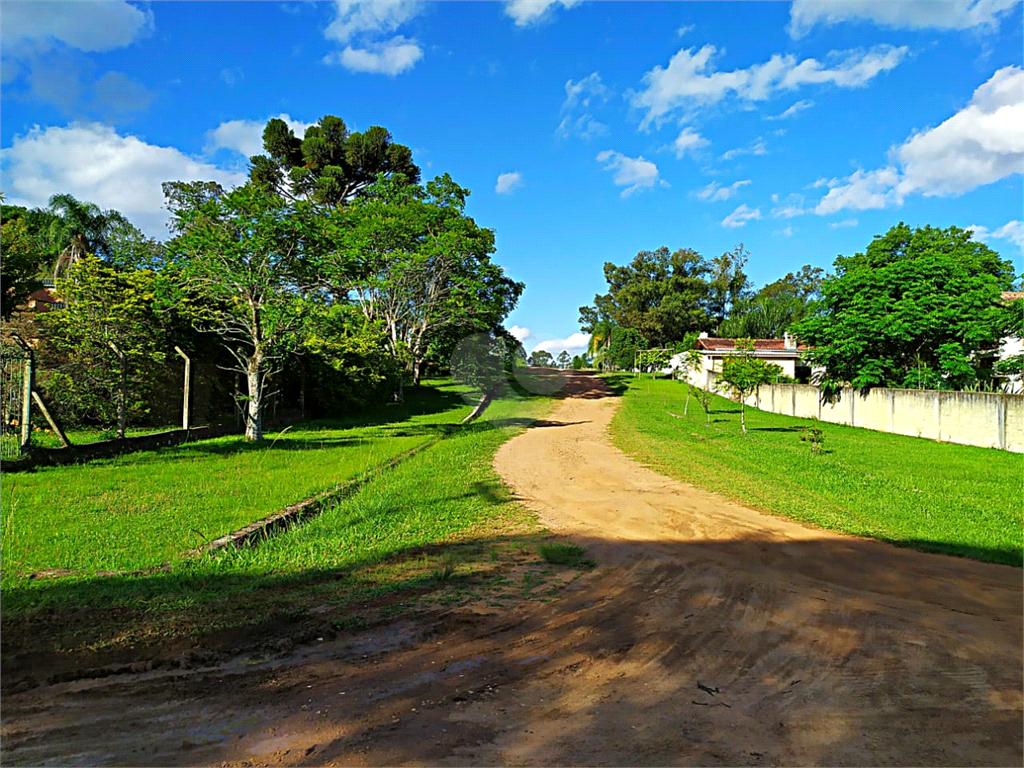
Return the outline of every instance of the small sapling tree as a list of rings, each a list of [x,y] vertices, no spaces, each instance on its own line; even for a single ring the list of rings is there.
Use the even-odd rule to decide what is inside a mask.
[[[761,385],[775,381],[779,373],[779,367],[753,356],[754,344],[753,339],[737,339],[735,343],[736,354],[726,359],[717,385],[720,390],[726,392],[741,404],[741,426],[743,433],[747,433],[745,422],[745,399],[758,390]]]

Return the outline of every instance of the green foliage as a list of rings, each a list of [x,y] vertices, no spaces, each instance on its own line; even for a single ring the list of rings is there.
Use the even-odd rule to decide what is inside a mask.
[[[833,400],[847,383],[863,393],[874,387],[911,387],[957,389],[992,378],[995,351],[1014,323],[1013,310],[1003,304],[999,295],[1013,285],[1014,266],[983,244],[973,241],[971,233],[953,226],[945,230],[927,227],[913,229],[901,223],[873,240],[864,253],[835,259],[836,274],[823,281],[820,301],[814,306],[813,313],[795,326],[792,331],[811,347],[806,357],[827,369],[821,384],[824,398]]]
[[[566,369],[569,367],[571,360],[569,353],[565,350],[564,350],[557,356],[556,360],[558,367],[562,369]]]
[[[23,218],[7,219],[7,206],[3,212],[4,220],[0,226],[0,252],[3,256],[0,260],[0,295],[3,319],[8,319],[19,305],[23,303],[31,293],[41,288],[41,284],[37,278],[37,273],[46,259],[38,238],[32,236]]]
[[[579,568],[591,569],[596,567],[596,561],[588,557],[585,549],[579,545],[568,543],[547,543],[539,545],[538,550],[542,558],[549,563]]]
[[[616,326],[611,332],[606,358],[613,370],[632,370],[634,365],[635,352],[648,346],[648,340],[638,331],[629,327]]]
[[[720,390],[730,393],[741,405],[741,422],[742,430],[746,435],[745,410],[745,399],[757,391],[761,385],[777,381],[779,374],[779,367],[760,358],[754,357],[754,344],[752,339],[737,339],[735,343],[736,354],[725,359],[717,383]]]
[[[739,408],[723,398],[713,397],[714,423],[707,428],[697,414],[687,418],[673,418],[665,410],[681,415],[684,392],[674,382],[627,379],[632,395],[625,398],[610,425],[614,443],[648,467],[757,509],[829,529],[933,552],[942,552],[1020,566],[1024,552],[1024,490],[1021,483],[1021,456],[1004,451],[944,443],[753,410],[748,415],[749,435],[735,430]],[[814,456],[795,436],[802,427],[820,428],[830,449]]]
[[[184,284],[202,299],[195,319],[199,326],[218,334],[236,363],[236,370],[246,376],[248,391],[247,438],[262,440],[262,412],[264,385],[283,355],[295,346],[296,334],[308,312],[308,306],[317,296],[302,283],[309,278],[322,249],[321,220],[308,207],[289,203],[254,186],[241,187],[229,193],[213,192],[207,196],[194,185],[179,182],[164,184],[177,235],[168,245],[168,255],[180,265]]]
[[[115,229],[126,225],[127,221],[123,215],[113,210],[102,211],[96,204],[78,200],[70,194],[60,194],[50,197],[49,210],[52,215],[46,235],[50,251],[58,254],[55,276],[76,260],[88,254],[109,258],[111,254],[111,236]]]
[[[412,153],[408,147],[394,142],[390,132],[379,126],[372,126],[364,132],[350,132],[342,119],[328,114],[316,124],[306,129],[303,139],[298,139],[284,121],[276,118],[269,120],[263,132],[264,154],[251,157],[250,181],[275,194],[294,198],[307,198],[321,205],[336,208],[350,202],[355,196],[370,194],[369,187],[382,175],[392,177],[404,184],[418,184],[420,171],[412,161]]]
[[[823,453],[825,438],[823,431],[820,427],[814,426],[801,427],[800,441],[805,442],[809,442],[811,447],[811,454],[817,454]]]
[[[544,350],[536,350],[531,354],[530,364],[534,366],[543,367],[553,367],[554,359],[550,353]]]
[[[116,419],[116,404],[120,383],[120,360],[110,345],[114,344],[126,357],[128,372],[127,414],[129,423],[144,421],[154,394],[161,384],[159,373],[171,343],[167,337],[167,316],[160,312],[161,277],[149,270],[119,271],[94,256],[86,255],[76,261],[57,283],[57,291],[65,303],[65,307],[37,316],[44,338],[39,357],[40,387],[67,424],[112,424]]]

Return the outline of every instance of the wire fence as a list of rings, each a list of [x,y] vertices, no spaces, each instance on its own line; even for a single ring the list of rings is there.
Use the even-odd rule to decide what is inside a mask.
[[[2,419],[2,437],[0,437],[0,459],[18,459],[22,453],[22,421],[24,409],[25,379],[28,356],[24,351],[15,347],[3,345],[0,349],[0,419]]]

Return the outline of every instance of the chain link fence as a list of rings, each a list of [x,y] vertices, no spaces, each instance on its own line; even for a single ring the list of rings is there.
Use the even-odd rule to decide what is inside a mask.
[[[25,407],[25,377],[28,372],[28,353],[14,345],[0,345],[0,419],[2,419],[2,437],[0,437],[0,458],[7,460],[19,458],[22,454],[22,423]]]

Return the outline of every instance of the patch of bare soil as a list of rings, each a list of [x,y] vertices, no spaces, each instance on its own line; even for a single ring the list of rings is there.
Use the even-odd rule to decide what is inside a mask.
[[[1020,569],[922,553],[813,529],[752,511],[645,469],[608,444],[607,426],[616,404],[596,377],[575,376],[570,394],[548,419],[502,447],[494,466],[552,530],[586,546],[599,568],[565,585],[556,601],[440,610],[298,645],[283,653],[195,656],[190,664],[122,669],[105,677],[56,680],[3,696],[2,764],[257,765],[705,765],[904,765],[1021,765],[1024,716],[1022,577]]]

